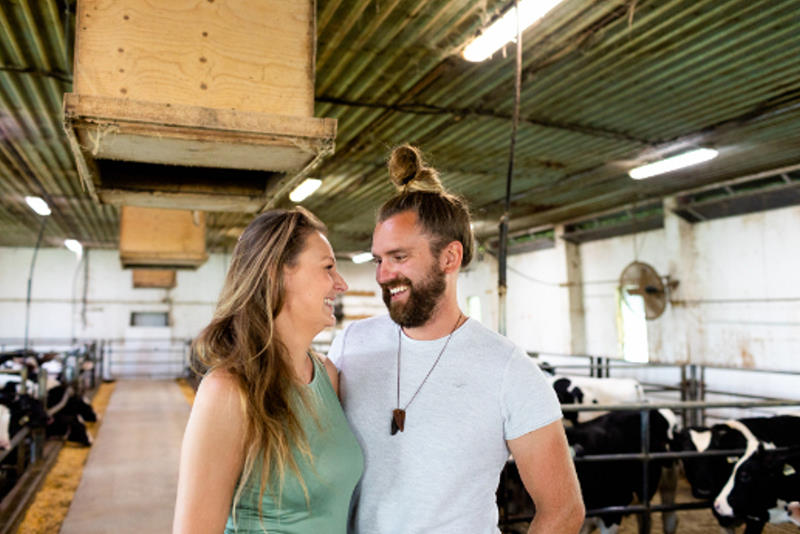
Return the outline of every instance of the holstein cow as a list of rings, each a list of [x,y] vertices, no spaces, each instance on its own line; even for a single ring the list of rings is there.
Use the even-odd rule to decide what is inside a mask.
[[[789,516],[790,521],[800,526],[800,501],[794,501],[787,504],[786,509]]]
[[[714,509],[721,517],[746,517],[759,523],[763,526],[765,522],[779,523],[791,521],[787,503],[800,499],[800,451],[796,448],[800,441],[800,417],[790,416],[778,416],[768,419],[773,424],[763,425],[759,428],[736,421],[727,422],[731,426],[738,429],[746,439],[746,451],[734,466],[731,474],[714,502]],[[790,447],[792,452],[774,451],[775,447]]]
[[[86,398],[73,393],[72,388],[63,385],[48,390],[48,412],[52,418],[52,422],[47,426],[46,433],[48,437],[57,437],[86,446],[91,445],[92,440],[86,429],[85,422],[94,422],[98,419],[91,405]]]
[[[642,403],[646,400],[641,385],[637,380],[630,378],[602,378],[579,376],[568,376],[552,375],[550,379],[551,384],[555,391],[561,404],[566,405],[573,404],[593,405]],[[594,411],[587,411],[583,412],[567,412],[564,417],[573,423],[584,422],[598,417],[608,412]]]
[[[715,425],[710,428],[694,427],[680,431],[671,444],[672,450],[697,451],[733,450],[746,449],[748,442],[748,435],[752,435],[756,438],[766,438],[780,432],[781,425],[791,424],[799,418],[788,416],[747,418]],[[707,456],[682,459],[684,471],[692,489],[692,493],[697,499],[713,499],[718,496],[731,476],[735,466],[740,459],[736,456]],[[732,513],[723,515],[713,508],[711,509],[724,533],[734,534],[736,527],[744,523],[746,534],[757,534],[762,532],[765,521],[757,517]]]
[[[9,413],[8,418],[7,430],[5,434],[10,441],[23,426],[35,427],[44,427],[47,423],[49,418],[40,401],[27,394],[18,394],[14,383],[10,383],[0,390],[0,404],[8,408]]]
[[[613,460],[615,461],[575,462],[586,510],[615,506],[624,506],[631,503],[635,494],[643,502],[652,498],[660,481],[663,467],[675,464],[670,460],[655,460],[648,463],[648,495],[642,495],[643,485],[643,464],[637,460]],[[592,420],[566,428],[567,437],[576,457],[603,454],[635,453],[642,451],[641,436],[641,415],[639,411],[615,411]],[[676,418],[670,410],[661,409],[649,411],[649,428],[650,452],[665,452],[676,428]],[[587,534],[599,527],[602,534],[613,534],[618,531],[623,513],[611,512],[586,519],[580,534]],[[676,477],[671,476],[661,488],[662,502],[674,504]],[[663,529],[666,534],[675,533],[677,526],[677,514],[673,511],[662,514]]]
[[[10,408],[0,403],[0,449],[4,450],[10,448],[10,440],[11,436],[9,436],[10,414]]]

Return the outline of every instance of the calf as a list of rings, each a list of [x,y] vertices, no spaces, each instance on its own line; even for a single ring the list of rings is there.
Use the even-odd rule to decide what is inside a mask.
[[[776,523],[791,521],[786,502],[800,500],[800,453],[795,449],[790,453],[773,451],[778,446],[796,446],[800,441],[800,417],[790,416],[770,417],[771,425],[761,425],[756,436],[756,428],[737,421],[729,422],[731,426],[737,427],[746,438],[746,451],[734,466],[731,474],[714,502],[714,510],[723,517],[747,517],[763,524],[767,522]]]
[[[643,467],[639,460],[615,460],[598,462],[575,462],[586,510],[615,506],[624,506],[631,503],[635,494],[641,502],[652,499],[661,478],[663,468],[674,468],[674,461],[655,460],[648,462],[648,492],[643,496]],[[606,414],[590,421],[566,428],[567,438],[576,456],[641,452],[641,414],[637,411],[620,411]],[[649,429],[650,452],[666,452],[677,422],[671,410],[651,410]],[[603,533],[614,533],[618,530],[623,514],[618,512],[600,513],[597,518],[588,518],[581,530],[582,534],[592,532],[598,526]],[[675,532],[677,525],[677,515],[673,512],[667,512],[662,515],[664,530],[667,534]],[[665,503],[674,502],[675,487],[662,487],[662,499]],[[668,477],[674,485],[675,477]]]
[[[555,375],[549,378],[561,404],[610,404],[637,403],[646,402],[642,387],[637,380],[629,378],[601,378],[578,376],[563,376]],[[607,412],[587,411],[585,412],[567,412],[564,417],[573,423],[584,422],[599,417]]]

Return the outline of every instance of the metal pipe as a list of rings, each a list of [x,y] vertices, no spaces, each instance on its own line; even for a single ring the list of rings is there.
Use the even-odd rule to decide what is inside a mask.
[[[23,348],[23,364],[21,376],[20,389],[22,394],[26,394],[27,368],[24,362],[24,358],[27,354],[29,343],[29,334],[30,312],[32,281],[35,264],[38,252],[46,225],[48,218],[46,215],[42,217],[42,222],[34,249],[30,267],[29,276],[27,282],[26,307],[25,324]]]
[[[512,129],[510,142],[504,210],[500,223],[500,231],[498,251],[498,308],[499,314],[498,329],[500,334],[507,335],[507,313],[506,308],[507,280],[508,229],[510,214],[511,188],[514,166],[514,156],[519,118],[521,86],[522,54],[522,31],[519,21],[518,0],[514,0],[514,8],[517,14],[516,21],[517,38],[516,47],[515,80],[514,107],[512,119]]]
[[[562,412],[605,411],[634,411],[660,409],[664,408],[673,409],[690,409],[734,407],[738,408],[769,407],[800,406],[800,400],[784,399],[786,400],[746,401],[698,401],[664,402],[620,404],[562,405],[561,408]]]

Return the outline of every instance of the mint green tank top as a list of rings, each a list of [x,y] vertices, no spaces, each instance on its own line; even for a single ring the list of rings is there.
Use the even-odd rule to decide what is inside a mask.
[[[314,365],[314,376],[308,385],[311,402],[317,412],[320,425],[316,423],[312,415],[303,410],[299,415],[313,456],[313,466],[299,452],[293,451],[309,495],[308,503],[295,472],[287,467],[279,507],[269,490],[265,491],[262,501],[262,523],[259,519],[258,503],[261,463],[257,462],[248,480],[235,510],[229,515],[224,534],[254,534],[266,532],[270,534],[345,534],[352,493],[363,472],[364,460],[361,449],[346,419],[323,363],[312,357]],[[233,519],[234,512],[236,516],[236,528]]]

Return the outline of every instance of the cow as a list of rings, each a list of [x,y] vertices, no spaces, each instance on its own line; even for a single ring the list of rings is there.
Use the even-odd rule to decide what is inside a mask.
[[[786,504],[786,510],[790,521],[796,525],[800,526],[800,501],[794,501]]]
[[[86,398],[74,393],[71,388],[65,385],[60,385],[48,391],[48,412],[52,417],[52,422],[47,426],[46,433],[47,437],[64,439],[71,442],[75,442],[84,446],[91,446],[92,440],[86,429],[85,422],[94,422],[98,419],[91,405]]]
[[[9,407],[0,404],[0,449],[4,450],[10,448],[10,438],[9,434],[10,416],[11,416]]]
[[[790,522],[787,503],[796,500],[800,500],[800,451],[795,447],[800,441],[800,416],[774,416],[768,419],[771,424],[758,427],[752,424],[748,425],[738,421],[729,422],[729,425],[738,429],[746,439],[746,450],[733,467],[732,472],[722,489],[714,501],[714,510],[722,517],[746,517],[762,524]],[[792,452],[774,451],[775,447],[793,447]]]
[[[579,376],[566,376],[554,375],[549,378],[561,405],[577,404],[590,405],[620,404],[641,403],[646,401],[641,385],[637,380],[630,378],[602,378]],[[572,423],[585,422],[607,413],[599,411],[587,411],[583,412],[568,412],[563,417]]]
[[[36,428],[45,427],[50,419],[41,402],[30,395],[16,393],[16,383],[9,383],[0,390],[0,404],[8,408],[9,413],[8,417],[7,434],[10,440],[14,437],[19,430],[26,426]]]
[[[716,451],[745,449],[748,443],[748,434],[765,438],[780,433],[780,427],[797,419],[791,416],[748,418],[729,421],[709,427],[693,427],[679,431],[671,444],[672,451]],[[694,497],[701,499],[715,499],[722,491],[732,474],[739,457],[735,456],[715,456],[682,458],[685,473]],[[736,527],[745,523],[745,534],[757,534],[763,531],[765,521],[761,518],[745,515],[721,514],[712,506],[712,512],[723,531],[728,534],[734,534]]]
[[[586,510],[616,506],[625,506],[631,503],[635,494],[641,502],[652,499],[662,477],[662,469],[667,469],[668,473],[674,473],[675,462],[668,460],[651,460],[648,464],[648,492],[643,496],[643,466],[638,460],[615,460],[598,462],[575,462]],[[638,453],[642,451],[641,436],[641,413],[637,411],[614,411],[589,421],[565,428],[569,444],[576,457],[601,454]],[[675,415],[669,410],[649,410],[649,430],[650,452],[666,452],[677,427]],[[580,534],[587,534],[599,526],[602,534],[615,534],[619,528],[623,514],[619,512],[607,512],[586,519]],[[662,500],[665,504],[674,502],[677,476],[668,476],[668,484],[662,485]],[[677,515],[674,511],[662,513],[663,530],[666,534],[674,533],[677,528]]]

